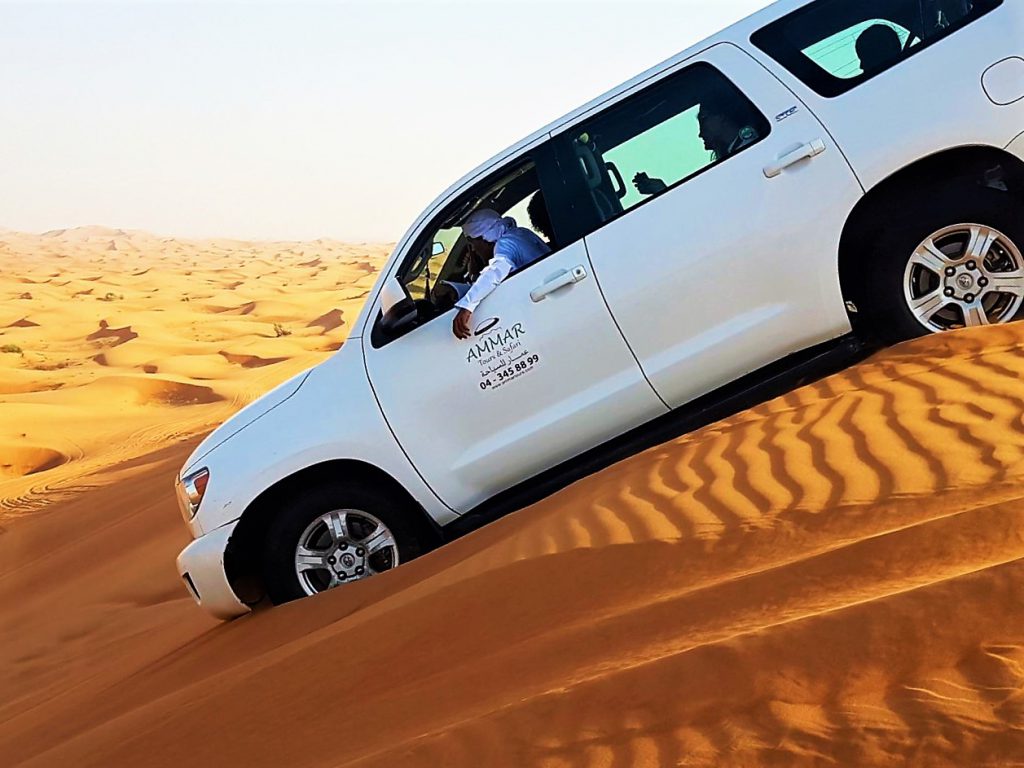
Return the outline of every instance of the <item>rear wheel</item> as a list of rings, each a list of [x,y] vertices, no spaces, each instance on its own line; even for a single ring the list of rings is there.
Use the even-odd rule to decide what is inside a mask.
[[[1021,200],[1007,193],[985,188],[943,191],[919,209],[903,209],[900,221],[881,230],[870,251],[857,303],[873,336],[890,343],[927,334],[959,328],[1003,324],[1019,318],[1024,300],[1024,224],[1021,220]]]
[[[385,572],[424,553],[427,548],[417,515],[422,514],[394,494],[380,492],[352,483],[339,483],[310,490],[295,499],[277,515],[268,532],[263,557],[264,582],[271,600],[276,604],[312,595]]]

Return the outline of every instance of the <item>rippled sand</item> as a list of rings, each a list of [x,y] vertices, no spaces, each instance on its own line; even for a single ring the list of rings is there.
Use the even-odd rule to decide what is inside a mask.
[[[177,582],[172,560],[187,538],[167,485],[197,437],[86,475],[82,489],[10,522],[0,539],[0,753],[11,765],[486,766],[1010,766],[1024,763],[1024,326],[953,333],[904,345],[828,379],[641,454],[396,572],[311,599],[217,626],[194,607]],[[166,413],[225,407],[213,402],[159,406]],[[238,385],[266,369],[238,367]],[[270,338],[249,354],[272,359]],[[152,374],[199,387],[194,378]],[[320,315],[334,305],[325,299],[311,314]]]

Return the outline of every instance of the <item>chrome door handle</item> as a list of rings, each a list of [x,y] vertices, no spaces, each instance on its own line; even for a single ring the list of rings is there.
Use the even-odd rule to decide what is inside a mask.
[[[538,287],[531,291],[530,296],[532,301],[536,303],[541,301],[549,295],[559,290],[579,282],[587,277],[587,271],[582,265],[578,265],[569,270],[563,270],[550,277]]]
[[[785,169],[802,161],[814,158],[824,153],[827,148],[824,142],[820,139],[815,139],[780,157],[776,163],[768,165],[764,169],[765,176],[770,179],[778,177]]]

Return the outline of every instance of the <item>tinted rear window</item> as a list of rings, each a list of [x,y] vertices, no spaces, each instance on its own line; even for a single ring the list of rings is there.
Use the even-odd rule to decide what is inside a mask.
[[[582,202],[579,207],[581,227],[587,234],[754,146],[769,135],[772,127],[765,116],[728,78],[711,65],[701,62],[667,77],[605,111],[582,121],[555,139],[570,188],[579,191]]]
[[[910,57],[919,51],[964,27],[1002,4],[1003,0],[818,0],[770,24],[753,35],[752,42],[820,94],[827,97],[840,95]]]

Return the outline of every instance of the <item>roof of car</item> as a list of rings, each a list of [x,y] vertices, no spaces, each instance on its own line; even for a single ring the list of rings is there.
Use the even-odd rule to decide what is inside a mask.
[[[537,131],[525,140],[498,156],[506,156],[510,150],[528,143],[541,135],[555,132],[581,115],[607,102],[614,100],[623,93],[669,69],[715,44],[729,42],[741,45],[747,44],[752,33],[793,10],[807,4],[812,0],[779,0],[661,62],[599,96]]]
[[[479,165],[450,186],[429,205],[399,243],[399,250],[404,246],[408,238],[426,217],[431,216],[454,194],[466,185],[550,134],[554,134],[587,112],[617,98],[634,87],[716,44],[729,42],[745,46],[753,32],[791,11],[808,3],[812,0],[778,0],[710,37],[706,38],[630,79],[543,127]]]

